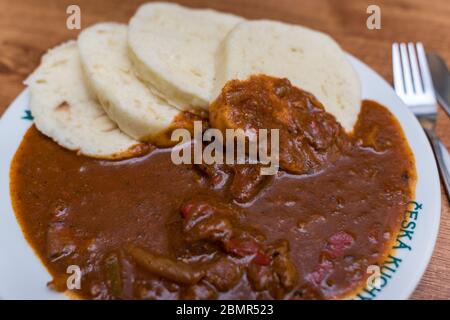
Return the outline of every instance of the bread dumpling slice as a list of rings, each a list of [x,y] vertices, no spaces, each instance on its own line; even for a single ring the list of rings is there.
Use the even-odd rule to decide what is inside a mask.
[[[88,82],[103,108],[110,118],[118,125],[121,130],[137,140],[144,141],[148,140],[153,141],[160,135],[169,128],[174,119],[180,111],[173,107],[150,91],[134,74],[128,55],[127,32],[127,25],[112,23],[100,23],[85,29],[78,38],[78,44],[82,63]]]
[[[361,90],[358,76],[338,44],[328,35],[304,27],[266,20],[245,21],[238,25],[227,35],[218,51],[216,81],[214,94],[216,98],[227,81],[234,79],[245,80],[251,75],[262,74],[282,78],[287,78],[295,86],[311,93],[324,105],[325,109],[335,117],[347,131],[352,131],[353,126],[357,119],[360,108]]]
[[[235,25],[244,20],[239,17],[207,9],[189,9],[176,4],[160,3],[151,3],[141,6],[129,22],[129,39],[130,55],[139,77],[156,89],[159,94],[180,110],[207,110],[211,97],[213,86],[215,70],[215,55],[218,47],[224,37]]]
[[[25,82],[30,91],[30,100],[29,104],[36,128],[65,148],[75,150],[84,155],[98,158],[109,159],[127,158],[142,153],[146,147],[122,132],[109,118],[100,106],[90,94],[84,82],[77,44],[75,41],[70,41],[48,51],[43,57],[40,65],[29,77]]]

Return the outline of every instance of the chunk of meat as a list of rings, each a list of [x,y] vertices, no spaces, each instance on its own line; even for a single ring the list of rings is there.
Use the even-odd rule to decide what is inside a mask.
[[[235,255],[239,257],[244,257],[253,256],[252,260],[255,264],[264,265],[268,265],[271,260],[270,256],[265,253],[263,246],[254,239],[245,237],[235,239],[231,239],[225,242],[224,243],[224,247],[227,252]]]
[[[268,290],[273,284],[275,282],[274,275],[270,267],[262,265],[254,264],[253,263],[249,265],[247,272],[247,276],[250,283],[255,291],[261,291]]]
[[[220,253],[237,260],[246,270],[249,282],[256,291],[268,290],[273,297],[278,299],[282,298],[295,287],[298,281],[298,275],[296,267],[289,253],[289,243],[285,240],[280,240],[270,244],[265,244],[265,236],[257,230],[244,225],[239,210],[217,203],[213,204],[205,198],[190,201],[180,208],[184,221],[183,233],[188,242],[193,243],[204,241],[215,243],[222,252]],[[228,290],[238,282],[241,276],[240,270],[237,265],[226,259],[219,260],[211,266],[205,267],[206,273],[205,279],[215,286],[220,291]]]
[[[221,164],[207,164],[203,163],[201,164],[196,164],[195,167],[206,176],[214,189],[219,189],[225,186],[231,173],[227,165]]]
[[[218,290],[224,292],[229,290],[235,286],[238,283],[242,276],[242,272],[239,266],[235,263],[225,257],[221,257],[216,261],[209,266],[208,267],[206,272],[205,279],[207,281],[211,284]]]
[[[234,80],[228,82],[217,99],[210,105],[210,122],[212,126],[225,132],[226,129],[241,129],[245,131],[252,129],[259,133],[259,129],[279,129],[279,148],[280,168],[295,174],[303,174],[312,173],[318,170],[324,165],[339,157],[346,148],[350,146],[350,141],[342,127],[331,114],[327,113],[322,105],[313,95],[295,87],[286,79],[280,79],[258,74],[244,81]]]
[[[249,265],[247,274],[250,283],[255,291],[261,291],[268,290],[273,297],[277,299],[283,298],[286,294],[288,292],[294,288],[298,281],[298,275],[297,270],[289,254],[289,246],[287,241],[281,240],[270,246],[267,250],[271,256],[270,264],[259,264],[254,261]]]
[[[256,164],[245,164],[241,165],[234,165],[230,167],[234,174],[232,182],[230,188],[230,192],[233,197],[237,202],[242,203],[246,203],[254,199],[260,192],[269,182],[273,177],[266,175],[261,175],[260,170],[262,165]]]
[[[180,299],[185,300],[210,300],[217,299],[217,294],[216,290],[207,284],[205,283],[200,283],[188,287],[183,290],[180,294]]]
[[[219,189],[223,187],[228,187],[231,195],[238,203],[247,203],[254,199],[265,186],[269,183],[273,176],[262,175],[260,171],[262,166],[259,164],[236,164],[232,165],[226,164],[215,164],[211,165],[201,164],[196,166],[196,168],[206,175],[214,189]],[[227,183],[228,181],[231,181],[228,186]]]
[[[197,283],[204,277],[205,271],[202,269],[197,269],[183,262],[156,254],[150,252],[138,247],[132,247],[127,250],[138,264],[153,274],[172,281],[179,284],[192,285]]]
[[[218,216],[212,216],[207,218],[196,224],[191,228],[185,228],[186,240],[189,242],[194,242],[204,240],[215,242],[222,242],[226,239],[230,239],[233,234],[233,227],[231,222],[229,218]]]
[[[229,205],[212,204],[206,200],[191,200],[182,206],[180,211],[184,219],[183,222],[183,233],[187,242],[207,241],[220,243],[229,239],[233,236],[233,220],[237,219],[238,213],[234,211]]]
[[[181,207],[181,213],[184,218],[183,227],[183,232],[185,240],[190,243],[201,241],[206,241],[216,243],[222,247],[226,253],[230,253],[239,257],[253,256],[254,260],[261,264],[267,264],[270,259],[264,252],[263,247],[258,239],[265,238],[257,230],[248,228],[242,225],[241,221],[241,213],[236,209],[230,206],[217,203],[212,204],[208,200],[199,199],[189,201]]]
[[[272,251],[273,260],[272,265],[273,271],[277,276],[277,278],[281,286],[288,291],[294,288],[298,280],[298,275],[296,267],[292,259],[289,254],[289,244],[286,240],[282,240],[277,243],[271,251]]]

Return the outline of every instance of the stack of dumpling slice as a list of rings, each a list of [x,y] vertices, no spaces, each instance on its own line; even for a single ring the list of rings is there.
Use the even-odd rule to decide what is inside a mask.
[[[170,143],[161,138],[167,135],[184,112],[203,114],[208,111],[208,106],[217,96],[226,82],[232,79],[245,79],[254,74],[265,74],[289,79],[293,84],[314,94],[348,131],[352,130],[360,108],[360,88],[358,78],[340,47],[327,35],[302,27],[270,21],[248,21],[240,17],[211,10],[186,8],[175,4],[149,3],[140,7],[128,25],[113,23],[100,23],[84,29],[76,41],[70,41],[50,50],[45,54],[39,67],[25,82],[30,90],[30,107],[37,128],[62,146],[88,156],[107,159],[125,158],[139,154],[143,143],[150,142],[159,146],[166,146]]]

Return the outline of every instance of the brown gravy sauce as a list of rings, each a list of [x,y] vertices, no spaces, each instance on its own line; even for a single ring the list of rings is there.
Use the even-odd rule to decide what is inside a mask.
[[[213,202],[226,202],[242,211],[244,222],[260,230],[269,242],[284,239],[289,242],[291,256],[298,273],[298,282],[283,298],[337,298],[349,295],[365,283],[367,266],[381,262],[398,230],[406,204],[413,198],[416,175],[413,156],[397,120],[386,108],[372,101],[364,101],[354,133],[351,138],[354,146],[350,152],[322,169],[309,175],[292,175],[281,171],[259,194],[251,205],[239,206],[224,189],[215,190],[193,165],[172,165],[169,149],[156,149],[141,157],[120,161],[103,161],[80,156],[59,146],[32,127],[27,132],[14,158],[11,168],[11,193],[16,214],[27,240],[55,279],[50,285],[57,290],[64,290],[66,270],[69,265],[80,265],[83,275],[80,289],[73,291],[82,298],[167,299],[191,298],[247,299],[274,298],[267,290],[257,291],[252,286],[244,273],[238,283],[229,290],[205,294],[205,290],[187,287],[151,274],[138,265],[122,248],[131,243],[174,259],[180,256],[178,245],[182,218],[179,211],[184,202],[194,197],[204,197]],[[120,292],[114,294],[114,285],[105,270],[105,262],[112,253],[120,262]],[[323,255],[331,247],[340,252],[330,260],[324,260]],[[196,259],[208,259],[199,255]]]

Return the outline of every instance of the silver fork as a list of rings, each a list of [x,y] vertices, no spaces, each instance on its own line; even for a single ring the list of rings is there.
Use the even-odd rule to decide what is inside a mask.
[[[392,49],[392,53],[394,84],[395,90],[398,95],[417,117],[429,139],[435,155],[441,175],[449,200],[450,200],[450,156],[447,150],[438,137],[435,132],[435,128],[438,104],[435,97],[433,85],[423,45],[420,43],[415,44],[411,43],[406,44],[404,43],[398,44],[393,42]]]

